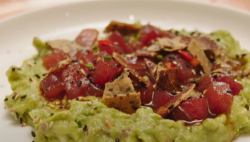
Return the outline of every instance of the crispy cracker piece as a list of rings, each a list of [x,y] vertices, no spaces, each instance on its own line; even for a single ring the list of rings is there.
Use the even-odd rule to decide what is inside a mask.
[[[196,84],[192,84],[188,86],[183,90],[183,91],[178,94],[170,101],[163,106],[157,109],[156,112],[158,114],[162,116],[163,117],[164,117],[169,113],[184,100],[185,100],[194,95],[196,95],[192,90],[194,89],[195,85]]]
[[[164,49],[162,50],[173,52],[171,51],[176,51],[182,49],[183,49],[187,46],[185,44],[181,42],[181,37],[176,37],[172,39],[164,37],[165,38],[159,38],[156,40],[160,43],[158,44]]]
[[[150,73],[154,76],[156,75],[158,66],[153,62],[150,60],[146,58],[144,58],[144,60]]]
[[[157,55],[157,53],[155,52],[150,51],[146,50],[137,50],[135,53],[136,56],[143,57],[156,57]]]
[[[143,82],[146,86],[147,88],[150,84],[150,82],[149,82],[139,75],[134,69],[130,67],[125,58],[123,57],[119,54],[115,52],[114,51],[112,57],[113,55],[113,57],[118,63],[127,68],[129,68],[131,74],[137,78],[139,79],[139,81]]]
[[[197,60],[200,61],[201,66],[202,66],[205,73],[209,73],[211,71],[212,67],[212,66],[203,50],[200,47],[198,42],[194,39],[192,39],[188,47],[187,46],[187,50],[194,56],[197,57]]]
[[[50,48],[55,49],[61,49],[63,52],[68,53],[72,51],[73,50],[84,50],[85,48],[79,45],[68,40],[64,40],[58,39],[60,40],[55,40],[49,41],[46,43]]]
[[[151,45],[146,49],[150,52],[157,52],[161,50],[161,46],[158,44],[153,44]]]
[[[165,37],[161,38],[157,38],[155,42],[147,48],[148,51],[155,52],[162,50],[170,52],[180,50],[185,48],[186,46],[186,44],[181,42],[181,37],[179,36],[177,37],[176,37],[172,39]]]
[[[115,108],[126,113],[130,113],[129,114],[133,113],[141,106],[140,93],[136,93],[136,92],[132,84],[132,82],[130,78],[128,77],[129,73],[130,70],[126,68],[120,77],[119,77],[112,82],[110,83],[106,83],[105,86],[104,93],[102,99],[105,105],[106,105],[109,107]]]
[[[105,28],[104,32],[108,33],[109,32],[119,31],[122,35],[126,35],[133,34],[139,32],[140,29],[141,28],[133,24],[124,23],[115,21],[111,21],[107,27]]]

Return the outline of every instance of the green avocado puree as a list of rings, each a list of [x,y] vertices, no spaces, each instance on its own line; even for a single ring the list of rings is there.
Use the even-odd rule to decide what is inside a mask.
[[[11,85],[13,93],[8,96],[8,100],[5,103],[6,107],[17,120],[22,119],[22,123],[34,127],[36,136],[34,139],[35,142],[117,142],[202,142],[228,142],[243,133],[250,133],[250,112],[245,108],[246,104],[250,105],[250,79],[239,79],[243,85],[244,89],[239,96],[235,96],[233,104],[230,113],[226,115],[222,114],[215,118],[208,118],[198,125],[186,126],[183,121],[175,121],[167,119],[163,119],[157,114],[153,112],[151,108],[145,107],[140,108],[132,115],[126,114],[115,109],[106,107],[101,100],[93,97],[88,97],[86,101],[73,100],[63,103],[68,103],[68,108],[55,107],[60,101],[50,102],[44,99],[40,91],[39,86],[40,81],[44,78],[45,69],[42,64],[41,56],[52,51],[47,48],[40,42],[38,48],[39,54],[30,59],[26,60],[20,68],[13,66],[10,67],[6,74]],[[219,44],[226,49],[226,53],[231,57],[235,57],[236,53],[246,53],[246,51],[240,49],[239,43],[227,32],[223,31],[216,31],[212,33],[214,39],[220,38]],[[249,61],[250,57],[248,51],[246,58],[247,62],[246,67],[250,67]]]

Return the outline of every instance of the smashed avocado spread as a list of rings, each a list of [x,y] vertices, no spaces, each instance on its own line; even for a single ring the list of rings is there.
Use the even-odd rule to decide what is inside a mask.
[[[31,133],[35,142],[230,142],[241,134],[250,132],[250,114],[249,110],[250,100],[250,68],[250,56],[249,52],[241,49],[238,42],[226,31],[217,31],[207,34],[196,31],[192,32],[172,30],[163,30],[151,25],[129,24],[112,21],[105,29],[106,37],[98,40],[98,31],[94,29],[85,29],[78,35],[74,41],[62,40],[52,40],[45,43],[36,38],[32,41],[38,51],[37,55],[25,61],[21,67],[11,66],[6,74],[11,85],[12,93],[4,99],[5,105],[12,115],[19,121],[22,126],[29,125],[35,128]]]

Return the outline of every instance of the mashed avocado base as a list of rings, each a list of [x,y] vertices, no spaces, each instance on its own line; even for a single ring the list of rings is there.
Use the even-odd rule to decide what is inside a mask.
[[[13,66],[6,72],[13,92],[5,102],[7,108],[15,118],[21,121],[23,126],[24,122],[34,127],[36,136],[34,139],[35,142],[45,142],[50,141],[57,142],[95,142],[99,141],[106,142],[112,142],[116,141],[127,142],[135,142],[139,141],[148,142],[181,142],[186,141],[201,142],[209,142],[213,141],[220,142],[228,142],[242,133],[250,133],[250,113],[245,106],[250,105],[250,80],[247,78],[240,80],[244,87],[239,96],[235,96],[231,110],[227,115],[223,114],[215,118],[209,118],[205,120],[200,124],[187,127],[183,121],[175,121],[167,119],[162,119],[160,115],[154,113],[152,109],[147,107],[143,107],[137,110],[135,114],[129,115],[112,108],[106,107],[99,99],[92,97],[88,97],[82,101],[80,100],[74,100],[63,102],[50,102],[44,99],[39,88],[39,83],[44,77],[43,75],[46,71],[42,64],[41,56],[37,55],[30,59],[25,61],[20,69]],[[230,33],[223,31],[217,31],[213,33],[214,39],[220,38],[219,44],[225,48],[228,56],[234,57],[238,54],[246,53],[246,51],[240,49],[239,43],[231,37]],[[250,60],[249,52],[245,58],[247,61],[246,67],[250,67],[249,58]],[[47,49],[44,49],[39,52],[51,52]]]

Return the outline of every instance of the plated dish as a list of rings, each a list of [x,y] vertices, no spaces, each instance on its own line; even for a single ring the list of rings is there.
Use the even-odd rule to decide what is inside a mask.
[[[49,37],[47,36],[47,38],[51,38]],[[184,26],[183,26],[184,28],[186,27]],[[94,28],[93,26],[92,28]],[[170,4],[171,4],[171,3],[170,2]],[[178,6],[178,5],[177,4],[177,6]],[[178,24],[177,23],[177,25],[178,25]],[[194,25],[195,25],[195,24],[194,23]],[[187,28],[188,28],[188,27],[187,26]],[[211,28],[211,30],[212,30],[212,29]],[[62,36],[63,36],[63,35],[62,34]],[[73,37],[74,37],[74,36],[73,35]],[[243,43],[244,43],[244,42],[243,41]],[[26,58],[27,58],[27,57],[26,56]]]

